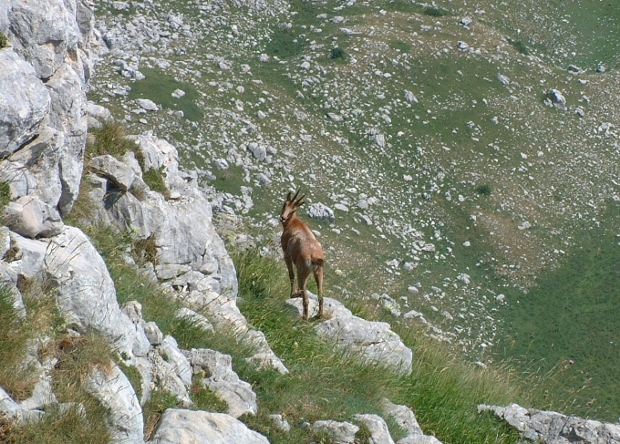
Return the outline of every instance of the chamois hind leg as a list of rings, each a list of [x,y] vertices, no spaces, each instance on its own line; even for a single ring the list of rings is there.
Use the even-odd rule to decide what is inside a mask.
[[[307,320],[309,316],[308,314],[309,308],[309,297],[306,288],[307,282],[310,272],[311,271],[305,268],[300,269],[302,270],[298,269],[298,282],[300,290],[298,291],[303,298],[303,318]]]
[[[323,317],[323,266],[317,266],[313,272],[315,281],[317,285],[319,306],[317,317],[319,319]]]
[[[299,295],[294,294],[296,293],[295,284],[295,279],[292,259],[286,256],[284,257],[288,272],[290,283],[290,298],[299,297]]]

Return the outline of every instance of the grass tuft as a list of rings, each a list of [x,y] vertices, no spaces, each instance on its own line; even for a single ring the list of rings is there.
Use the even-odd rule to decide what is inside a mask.
[[[0,31],[0,50],[8,45],[8,39],[4,33]]]
[[[100,129],[93,129],[89,132],[94,136],[94,141],[87,144],[86,153],[88,158],[108,154],[120,158],[129,151],[133,151],[137,148],[134,141],[127,139],[124,128],[120,123],[114,122],[110,122],[104,124]]]

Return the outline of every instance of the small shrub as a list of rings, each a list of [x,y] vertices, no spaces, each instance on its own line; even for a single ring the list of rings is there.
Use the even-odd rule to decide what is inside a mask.
[[[332,59],[339,59],[343,60],[346,59],[346,53],[342,48],[338,47],[336,47],[331,50],[329,57]]]
[[[164,177],[164,167],[157,169],[150,169],[143,172],[143,180],[149,187],[153,191],[159,192],[166,197],[169,193]]]
[[[520,53],[524,55],[528,55],[530,51],[529,48],[526,44],[526,43],[520,40],[514,41],[516,40],[509,40],[509,43]]]
[[[149,262],[153,264],[153,265],[157,265],[157,247],[154,235],[151,235],[145,239],[139,239],[133,242],[132,255],[139,263],[144,263]]]
[[[2,215],[6,206],[10,203],[11,192],[9,184],[5,182],[0,182],[0,217],[2,217]]]
[[[144,426],[144,434],[145,440],[150,440],[164,412],[169,408],[176,408],[180,407],[180,404],[173,394],[158,389],[154,389],[150,397],[143,406]]]
[[[220,398],[217,394],[206,387],[204,385],[198,376],[194,376],[190,395],[196,409],[212,412],[226,413],[229,408],[227,403]]]
[[[8,39],[5,34],[0,31],[0,50],[8,45]]]
[[[429,7],[424,8],[424,14],[429,16],[436,17],[440,17],[448,15],[448,11],[444,9],[432,6],[427,6]]]
[[[476,187],[476,192],[481,195],[486,196],[487,196],[491,195],[492,191],[492,189],[490,185],[486,184],[483,184]]]

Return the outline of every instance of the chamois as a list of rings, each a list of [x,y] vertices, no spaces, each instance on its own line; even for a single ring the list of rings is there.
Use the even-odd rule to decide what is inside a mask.
[[[296,216],[296,211],[304,202],[305,193],[298,200],[299,188],[293,197],[290,191],[282,208],[280,218],[283,228],[281,239],[281,244],[289,276],[291,288],[290,298],[303,297],[303,318],[308,320],[308,311],[309,299],[306,287],[307,279],[312,272],[318,288],[319,308],[317,318],[321,318],[323,314],[323,283],[324,255],[322,247],[306,224]],[[295,278],[293,264],[296,268],[299,290],[295,290]]]

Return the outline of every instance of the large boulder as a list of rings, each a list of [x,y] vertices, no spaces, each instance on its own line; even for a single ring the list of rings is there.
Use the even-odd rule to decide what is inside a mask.
[[[380,365],[402,374],[409,374],[412,370],[413,353],[402,341],[398,335],[392,331],[389,324],[382,322],[368,321],[353,315],[343,304],[334,299],[324,297],[324,313],[326,320],[317,324],[315,328],[320,335],[330,339],[337,345],[371,363]],[[318,311],[318,301],[316,295],[309,293],[310,297],[309,313],[313,317]],[[291,306],[301,315],[303,311],[301,298],[293,298],[286,301]]]
[[[260,434],[247,428],[243,423],[229,415],[218,413],[212,413],[201,411],[194,411],[179,409],[169,409],[164,412],[158,427],[149,443],[150,444],[269,444],[267,438]]]
[[[0,51],[0,100],[0,160],[16,151],[29,141],[36,137],[46,124],[51,102],[49,91],[37,76],[33,66],[22,60],[14,51],[6,49]]]
[[[213,350],[205,349],[193,349],[185,354],[187,359],[191,362],[194,374],[204,374],[207,376],[202,379],[203,384],[218,395],[223,400],[227,403],[229,408],[227,413],[236,418],[247,413],[256,414],[258,407],[256,400],[256,395],[253,391],[251,385],[244,381],[240,380],[238,376],[232,369],[232,359],[230,355],[226,355]]]

